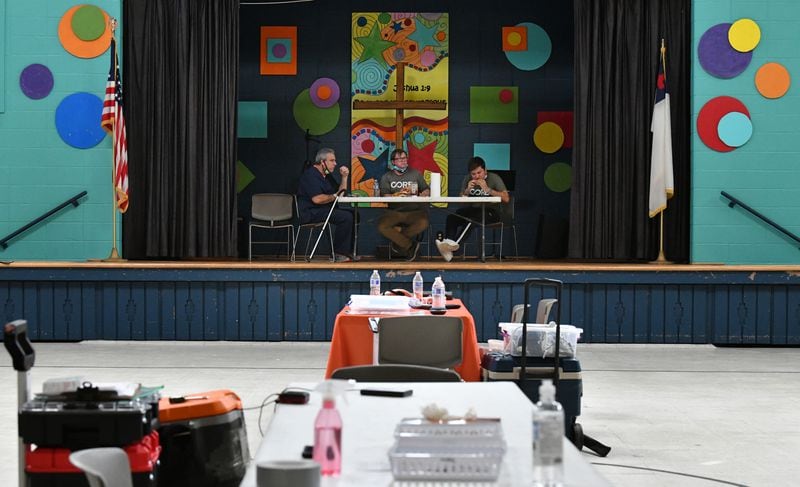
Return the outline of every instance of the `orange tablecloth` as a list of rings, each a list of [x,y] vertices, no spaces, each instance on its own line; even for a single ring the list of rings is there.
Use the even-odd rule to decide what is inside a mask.
[[[325,377],[329,379],[334,370],[341,367],[357,365],[368,365],[373,363],[373,334],[370,328],[368,320],[370,316],[384,317],[401,315],[373,314],[354,314],[350,312],[349,307],[345,307],[336,317]],[[472,316],[460,300],[454,299],[447,302],[461,304],[460,308],[447,311],[447,316],[456,316],[461,318],[463,322],[463,331],[462,340],[463,354],[462,363],[454,368],[465,381],[480,381],[480,359],[474,320]],[[409,313],[419,313],[419,310],[409,309]]]

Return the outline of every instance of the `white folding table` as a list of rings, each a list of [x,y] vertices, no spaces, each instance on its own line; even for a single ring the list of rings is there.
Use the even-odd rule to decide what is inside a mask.
[[[404,398],[362,396],[356,391],[346,392],[346,400],[337,399],[337,407],[343,419],[342,442],[342,473],[337,477],[322,477],[321,486],[375,486],[404,485],[400,483],[393,484],[388,452],[394,441],[394,428],[401,419],[421,416],[420,411],[422,407],[431,403],[447,408],[450,414],[462,415],[472,407],[479,417],[497,417],[501,419],[507,449],[497,483],[482,483],[478,485],[517,486],[530,484],[532,476],[532,419],[533,405],[513,382],[467,382],[462,383],[416,383],[356,384],[356,388],[373,388],[412,389],[412,395]],[[278,405],[254,458],[248,468],[240,487],[256,487],[256,463],[268,460],[300,460],[304,446],[313,444],[315,418],[321,406],[321,395],[313,392],[308,405]],[[564,447],[565,486],[605,487],[610,485],[565,437]],[[301,383],[292,385],[312,389],[316,384]],[[423,485],[439,485],[433,481]]]

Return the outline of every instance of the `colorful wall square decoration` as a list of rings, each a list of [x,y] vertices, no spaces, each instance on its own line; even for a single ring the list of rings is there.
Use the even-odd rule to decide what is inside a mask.
[[[480,157],[485,161],[487,170],[510,170],[510,144],[506,143],[473,143],[473,155]]]
[[[470,123],[518,123],[518,104],[519,96],[518,87],[508,86],[510,87],[494,86],[488,87],[474,86],[470,88]]]
[[[260,73],[263,75],[297,75],[297,26],[262,26],[261,31],[260,54]]]
[[[502,47],[503,51],[526,51],[528,47],[527,34],[527,28],[520,26],[506,26],[502,28]]]
[[[238,101],[238,113],[237,134],[239,138],[260,138],[265,139],[268,135],[268,102],[264,101]]]

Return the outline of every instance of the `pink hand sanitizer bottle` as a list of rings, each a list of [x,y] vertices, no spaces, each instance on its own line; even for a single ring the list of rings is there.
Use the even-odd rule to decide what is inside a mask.
[[[340,386],[334,382],[343,382],[345,387],[349,384],[345,381],[325,381],[316,388],[323,391],[323,406],[316,418],[314,426],[315,430],[313,456],[313,460],[320,464],[322,476],[335,476],[340,474],[341,470],[342,454],[341,445],[342,423],[341,417],[335,406],[335,395]]]

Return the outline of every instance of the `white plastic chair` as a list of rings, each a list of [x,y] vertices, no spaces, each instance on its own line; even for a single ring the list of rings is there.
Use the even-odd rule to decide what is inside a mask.
[[[536,319],[534,323],[538,323],[542,324],[547,323],[547,319],[550,313],[552,306],[557,303],[557,299],[551,298],[540,299],[537,308]],[[512,309],[510,322],[515,323],[521,323],[524,309],[524,304],[517,304]]]
[[[69,457],[70,462],[85,473],[90,487],[133,487],[129,460],[127,454],[121,448],[109,447],[88,449],[72,452]]]

